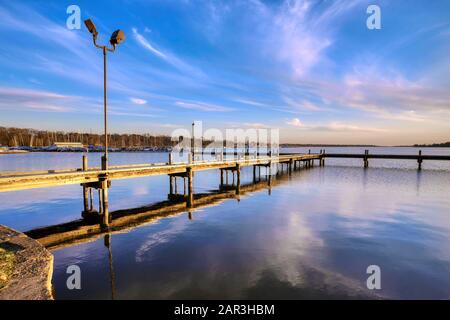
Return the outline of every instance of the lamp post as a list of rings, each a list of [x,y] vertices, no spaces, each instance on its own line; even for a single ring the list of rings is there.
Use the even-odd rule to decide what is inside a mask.
[[[192,154],[192,160],[194,163],[195,159],[195,134],[194,136],[195,128],[195,122],[193,122],[192,125],[192,135],[191,146],[192,152],[191,150]]]
[[[93,42],[95,46],[103,51],[104,83],[104,140],[105,152],[102,158],[102,170],[108,170],[108,132],[107,109],[107,81],[106,58],[107,52],[114,52],[117,45],[125,40],[125,33],[121,30],[117,30],[112,33],[110,40],[111,48],[104,45],[97,45],[97,39],[98,33],[94,24],[90,18],[84,21],[87,28],[93,37]]]

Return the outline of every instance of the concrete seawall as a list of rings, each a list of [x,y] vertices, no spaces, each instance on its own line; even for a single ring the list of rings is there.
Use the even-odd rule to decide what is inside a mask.
[[[53,299],[52,288],[51,282],[53,269],[53,255],[39,243],[22,233],[1,225],[0,226],[0,300],[44,300]]]

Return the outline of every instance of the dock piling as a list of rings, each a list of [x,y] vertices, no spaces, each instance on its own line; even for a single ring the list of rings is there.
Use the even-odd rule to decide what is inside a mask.
[[[90,207],[89,204],[89,194],[90,188],[84,184],[82,185],[83,191],[83,209],[84,209],[82,214],[83,214],[88,212]],[[87,171],[88,169],[88,159],[86,155],[83,155],[82,158],[82,169],[83,171]]]
[[[193,205],[193,172],[192,167],[187,167],[186,171],[188,180],[188,190],[187,205],[188,207],[192,207]]]
[[[241,168],[239,162],[236,166],[237,185],[236,186],[236,194],[240,195],[239,194],[240,192],[240,184],[241,180],[240,178]]]
[[[423,163],[422,154],[422,150],[419,150],[419,156],[417,161],[418,163],[418,170],[420,171],[422,168],[422,161]]]
[[[368,168],[369,164],[368,160],[369,150],[365,150],[364,159],[363,157],[364,163],[364,168]]]
[[[106,227],[109,225],[110,219],[109,211],[108,198],[108,181],[106,177],[103,177],[101,181],[101,189],[100,189],[102,196],[102,216],[102,226]]]
[[[172,195],[173,193],[173,176],[171,175],[169,175],[169,186],[170,184],[169,189],[169,194]]]

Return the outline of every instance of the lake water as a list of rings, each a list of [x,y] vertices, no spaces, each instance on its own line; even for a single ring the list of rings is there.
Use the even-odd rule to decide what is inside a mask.
[[[170,217],[164,217],[119,233],[104,236],[52,251],[55,257],[53,283],[57,299],[164,299],[173,298],[188,299],[199,298],[213,299],[266,298],[295,299],[316,298],[320,299],[339,298],[450,299],[450,162],[425,161],[419,173],[416,161],[370,160],[369,169],[362,169],[362,160],[328,159],[325,167],[298,170],[289,177],[279,177],[271,188],[267,187],[194,210],[190,219],[187,211]],[[0,223],[22,231],[79,219],[82,208],[82,197],[80,185],[0,193]],[[109,203],[111,211],[133,208],[166,200],[169,187],[168,176],[112,181]],[[33,154],[0,155],[0,172],[72,168],[81,166],[81,153],[31,153]],[[165,162],[169,155],[162,153],[111,153],[110,164]],[[194,187],[196,193],[205,193],[218,188],[220,176],[218,171],[196,172]],[[67,267],[73,263],[81,268],[82,290],[67,290]],[[368,265],[378,265],[381,270],[381,290],[369,290],[366,286]],[[387,153],[418,154],[418,148],[369,148],[370,153]],[[327,152],[363,153],[365,148],[326,148]],[[450,149],[424,149],[423,154],[450,155]],[[242,173],[242,184],[252,181],[252,168],[245,168]],[[90,166],[99,165],[101,154],[89,154]],[[289,150],[296,152],[316,152],[321,148],[300,148]]]

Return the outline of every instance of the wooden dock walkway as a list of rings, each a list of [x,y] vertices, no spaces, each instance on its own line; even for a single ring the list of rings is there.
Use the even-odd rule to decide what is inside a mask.
[[[382,159],[405,160],[413,160],[417,161],[418,165],[418,170],[422,170],[422,164],[424,160],[446,161],[450,161],[450,155],[423,155],[421,149],[417,155],[397,154],[383,154],[369,153],[369,150],[365,150],[364,154],[355,154],[333,153],[327,153],[326,154],[324,150],[320,152],[322,159],[329,158],[345,158],[362,159],[365,168],[369,167],[369,159]]]
[[[228,185],[228,177],[231,172],[233,184],[238,195],[240,188],[240,174],[243,167],[253,166],[253,180],[256,180],[257,170],[261,175],[261,167],[266,167],[269,184],[273,173],[272,168],[284,167],[290,173],[303,165],[305,167],[313,166],[316,159],[322,167],[327,158],[349,158],[362,159],[364,167],[368,168],[370,159],[388,159],[415,160],[418,164],[418,170],[421,170],[423,160],[450,160],[450,156],[444,155],[422,155],[421,151],[416,155],[407,155],[369,154],[369,150],[365,150],[364,154],[349,154],[327,153],[322,149],[320,153],[296,154],[281,154],[274,156],[242,155],[230,158],[221,154],[219,160],[203,161],[193,161],[190,153],[188,162],[173,163],[171,153],[167,163],[138,164],[130,165],[110,166],[108,170],[102,170],[96,167],[88,168],[87,156],[82,156],[82,167],[75,169],[39,171],[29,172],[6,172],[0,173],[0,192],[16,191],[20,190],[77,184],[82,185],[83,195],[83,209],[82,216],[87,219],[92,217],[101,218],[101,225],[108,227],[111,221],[108,206],[108,190],[113,180],[126,179],[162,175],[168,175],[170,184],[169,198],[180,197],[185,201],[188,208],[193,207],[194,197],[194,190],[193,186],[194,172],[209,170],[220,170],[220,186]],[[184,182],[183,194],[178,194],[177,187],[177,178],[181,178]],[[93,190],[98,190],[98,210],[94,210]]]
[[[189,156],[189,161],[185,163],[173,163],[171,154],[168,163],[163,163],[117,166],[104,170],[88,167],[87,156],[83,156],[82,168],[70,170],[56,170],[29,172],[6,172],[0,174],[0,192],[13,191],[76,184],[81,184],[83,192],[83,203],[84,209],[82,213],[83,218],[101,217],[101,224],[107,227],[110,223],[108,192],[112,180],[126,179],[159,175],[168,175],[170,180],[170,195],[176,194],[178,176],[184,180],[184,195],[187,207],[192,207],[194,199],[194,190],[193,186],[194,172],[208,170],[220,170],[221,185],[228,181],[228,173],[232,174],[233,183],[236,179],[237,190],[239,193],[241,167],[253,166],[254,179],[256,174],[256,168],[267,167],[269,171],[269,181],[273,165],[285,165],[290,172],[303,162],[307,166],[312,166],[315,159],[321,163],[321,156],[317,154],[291,154],[284,155],[255,157],[247,156],[229,159],[222,156],[221,160],[211,161],[192,161],[192,155]],[[94,209],[93,189],[98,190],[98,210]]]
[[[56,170],[25,172],[6,172],[0,173],[0,192],[15,191],[19,190],[76,184],[97,183],[106,178],[110,181],[114,180],[135,178],[159,175],[181,175],[185,174],[189,171],[200,171],[217,169],[232,170],[239,167],[254,166],[267,166],[273,163],[289,163],[319,160],[320,154],[292,154],[269,157],[265,157],[236,159],[226,159],[222,161],[197,161],[189,163],[170,163],[136,164],[132,165],[112,166],[106,171],[103,171],[99,168],[87,168],[89,167],[67,170]]]

